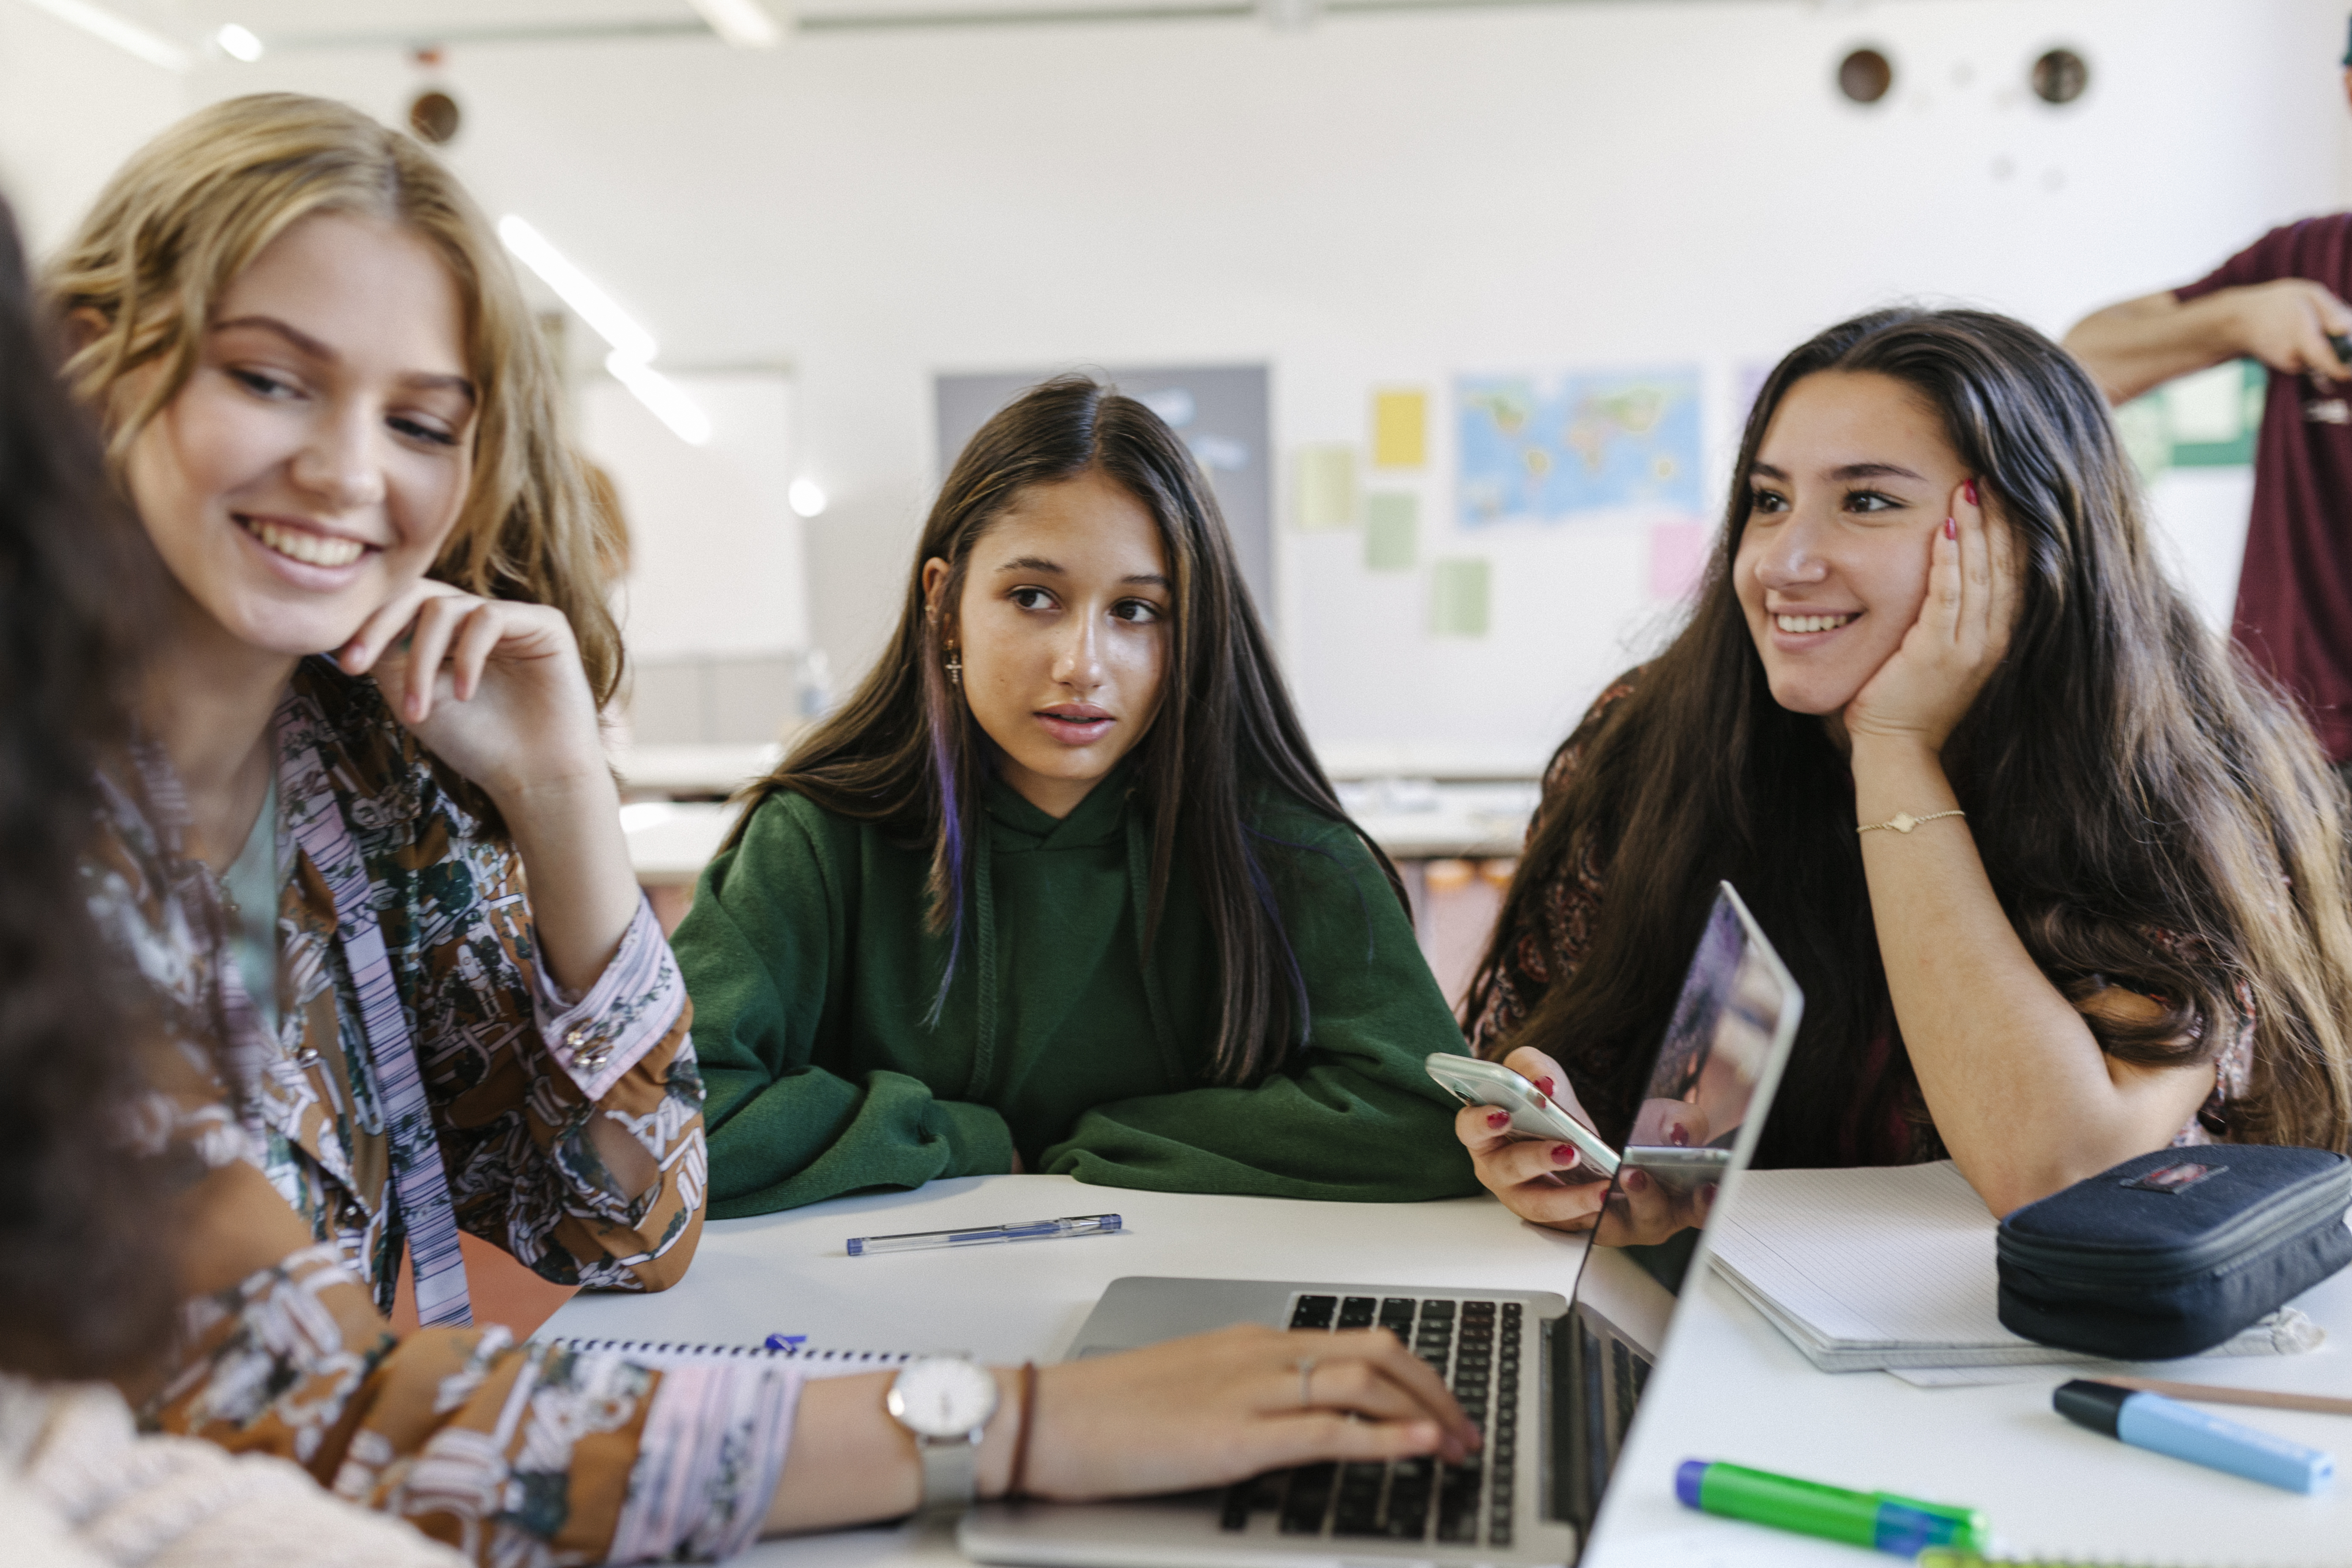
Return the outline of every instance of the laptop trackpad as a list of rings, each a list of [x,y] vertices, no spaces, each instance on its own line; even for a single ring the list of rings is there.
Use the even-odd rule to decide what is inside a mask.
[[[1076,1335],[1069,1359],[1125,1351],[1239,1322],[1253,1322],[1278,1328],[1285,1326],[1290,1302],[1297,1288],[1295,1283],[1184,1278],[1127,1277],[1112,1280]]]

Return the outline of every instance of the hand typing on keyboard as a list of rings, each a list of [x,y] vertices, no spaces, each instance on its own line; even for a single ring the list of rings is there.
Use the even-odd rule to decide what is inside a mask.
[[[1388,1330],[1449,1387],[1468,1422],[1483,1437],[1478,1451],[1370,1461],[1313,1464],[1238,1483],[1226,1493],[1222,1523],[1227,1531],[1246,1531],[1254,1513],[1274,1513],[1282,1533],[1510,1546],[1513,1539],[1524,1308],[1519,1302],[1305,1295],[1297,1299],[1290,1322],[1294,1331],[1334,1330],[1326,1343],[1340,1343],[1347,1331],[1376,1326]]]
[[[1392,1332],[1372,1328],[1369,1318],[1363,1330],[1299,1332],[1242,1325],[1122,1353],[1041,1368],[1027,1477],[1029,1495],[1067,1500],[1195,1489],[1276,1468],[1323,1461],[1381,1467],[1394,1459],[1454,1465],[1476,1452],[1485,1439],[1439,1372]]]

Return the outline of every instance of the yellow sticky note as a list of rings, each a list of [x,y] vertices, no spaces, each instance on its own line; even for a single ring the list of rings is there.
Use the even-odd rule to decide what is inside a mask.
[[[1297,526],[1305,531],[1352,528],[1357,521],[1357,479],[1355,449],[1347,445],[1321,445],[1299,447],[1296,459],[1297,491]]]
[[[1381,468],[1423,468],[1426,460],[1427,395],[1422,390],[1376,392],[1374,395],[1372,465]]]

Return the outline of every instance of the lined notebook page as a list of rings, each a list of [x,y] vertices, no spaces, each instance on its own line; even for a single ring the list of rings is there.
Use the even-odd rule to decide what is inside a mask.
[[[2082,1352],[2042,1345],[2006,1331],[1998,1320],[1997,1223],[1950,1161],[1901,1167],[1748,1171],[1733,1209],[1711,1227],[1715,1267],[1818,1367],[1830,1371],[1932,1368],[2083,1362]],[[2203,1355],[2292,1354],[2313,1349],[2325,1336],[2300,1309],[2285,1306]]]
[[[1947,1161],[1919,1165],[1830,1170],[1769,1170],[1747,1172],[1738,1201],[1713,1239],[1716,1258],[1769,1306],[1837,1348],[2029,1346],[1997,1321],[1996,1222],[1954,1164]]]

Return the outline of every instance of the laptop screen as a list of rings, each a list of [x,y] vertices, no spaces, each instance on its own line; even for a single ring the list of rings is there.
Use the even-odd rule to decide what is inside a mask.
[[[1751,1158],[1793,1040],[1802,996],[1735,890],[1724,882],[1703,931],[1660,1043],[1622,1159],[1578,1274],[1570,1315],[1553,1326],[1555,1365],[1568,1369],[1568,1385],[1554,1399],[1554,1499],[1559,1516],[1589,1529],[1675,1310],[1675,1298],[1720,1190]]]
[[[1801,994],[1734,889],[1722,883],[1682,984],[1630,1131],[1622,1164],[1594,1237],[1603,1246],[1656,1243],[1702,1224],[1723,1181],[1752,1151],[1801,1012]]]

